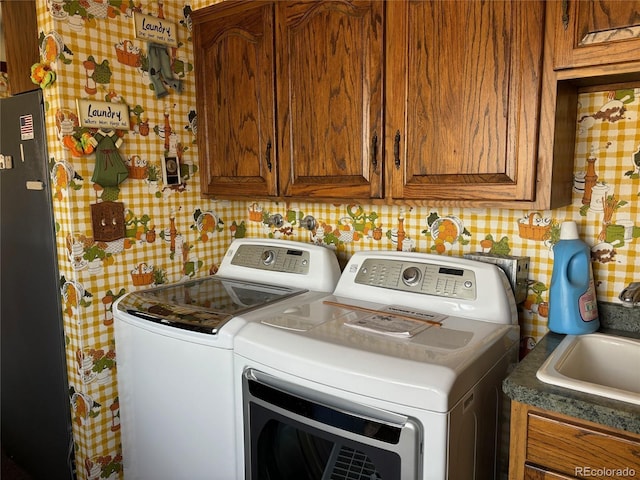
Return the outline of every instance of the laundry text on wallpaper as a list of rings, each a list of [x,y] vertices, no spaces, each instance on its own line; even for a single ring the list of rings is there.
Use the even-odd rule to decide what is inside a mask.
[[[134,16],[135,30],[136,38],[144,40],[176,47],[178,44],[176,34],[175,24],[168,20],[151,15],[145,15],[135,11]]]
[[[76,99],[78,114],[81,126],[92,128],[101,128],[125,130],[129,130],[130,126],[130,122],[128,105],[122,103],[104,102],[81,99]]]

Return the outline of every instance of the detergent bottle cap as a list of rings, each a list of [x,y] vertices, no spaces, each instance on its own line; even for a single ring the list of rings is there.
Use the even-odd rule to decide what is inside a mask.
[[[575,221],[565,221],[561,224],[560,233],[560,240],[574,240],[579,238],[578,233],[577,225]]]

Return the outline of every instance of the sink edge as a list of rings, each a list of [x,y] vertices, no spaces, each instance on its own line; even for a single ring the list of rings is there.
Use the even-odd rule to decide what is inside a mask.
[[[560,343],[544,362],[536,372],[536,377],[542,382],[562,388],[600,396],[605,398],[619,400],[628,403],[640,406],[640,395],[635,393],[609,386],[604,386],[594,383],[569,377],[560,372],[556,367],[560,368],[568,356],[578,344],[578,339],[583,336],[567,335]],[[600,332],[586,335],[593,337],[604,337],[624,341],[629,341],[635,343],[639,343],[632,339],[615,335],[605,334]]]

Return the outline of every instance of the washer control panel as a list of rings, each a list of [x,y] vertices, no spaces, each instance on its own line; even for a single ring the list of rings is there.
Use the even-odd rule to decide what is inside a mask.
[[[282,247],[258,245],[245,244],[238,247],[231,261],[232,265],[250,268],[279,272],[299,274],[309,274],[310,254],[308,251]]]
[[[473,270],[430,263],[411,262],[399,260],[371,259],[366,259],[362,264],[355,277],[355,283],[364,285],[443,297],[451,297],[468,300],[476,300],[476,277]]]

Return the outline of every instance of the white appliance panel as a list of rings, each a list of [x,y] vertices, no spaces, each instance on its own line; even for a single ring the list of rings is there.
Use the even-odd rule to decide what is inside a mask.
[[[149,297],[139,292],[120,298],[114,305],[117,372],[120,404],[124,473],[126,479],[206,479],[235,480],[238,466],[236,437],[233,366],[233,352],[234,338],[247,322],[259,320],[258,311],[270,315],[297,308],[298,304],[312,301],[331,292],[337,282],[340,272],[335,253],[321,246],[281,240],[236,239],[225,254],[216,277],[222,284],[244,282],[240,289],[229,289],[231,303],[221,296],[212,303],[216,305],[229,304],[232,309],[243,306],[243,297],[251,302],[244,316],[225,319],[215,328],[193,330],[175,327],[182,322],[188,325],[189,318],[182,319],[180,312],[187,311],[187,316],[206,312],[207,291],[217,291],[207,280],[192,282],[195,290],[180,288],[180,283]],[[255,305],[253,297],[273,298],[270,293],[288,289],[301,289],[261,307]],[[173,316],[171,322],[161,316],[163,311],[170,311]],[[254,288],[256,295],[251,295],[247,288]],[[156,305],[154,296],[160,298]]]
[[[494,265],[462,258],[420,253],[408,252],[378,251],[371,252],[357,252],[353,255],[341,276],[334,292],[337,296],[389,305],[402,305],[438,313],[496,323],[510,324],[517,323],[517,308],[512,294],[510,285],[504,272]],[[397,268],[386,268],[386,275],[363,275],[362,270],[366,261],[374,263],[390,263],[397,264]],[[411,269],[418,267],[418,277],[414,282]],[[462,285],[468,281],[470,286]]]
[[[235,353],[326,385],[345,390],[355,388],[363,395],[439,412],[447,412],[460,398],[505,352],[505,345],[517,343],[517,330],[508,326],[448,317],[441,327],[430,327],[411,339],[397,339],[344,327],[344,310],[337,307],[325,306],[320,299],[309,307],[316,317],[337,317],[305,332],[264,326],[273,321],[267,317],[260,323],[250,322],[235,340]],[[448,329],[454,330],[452,335],[469,340],[465,345],[452,349],[434,347],[429,343],[445,343],[437,338],[431,342],[431,337],[446,337]]]
[[[234,395],[220,393],[233,391],[233,381],[229,374],[233,367],[231,351],[227,348],[220,348],[187,339],[170,336],[158,331],[153,332],[136,322],[124,321],[120,322],[116,337],[117,344],[135,344],[135,348],[117,350],[118,385],[121,408],[122,441],[125,455],[125,479],[143,479],[174,480],[180,478],[201,479],[208,478],[204,472],[216,472],[220,479],[233,479],[235,475],[234,450],[231,446],[235,441],[235,430],[231,416],[225,413],[233,411]],[[166,383],[159,381],[159,377],[166,379]]]
[[[422,426],[426,427],[422,447],[423,451],[429,448],[429,462],[428,469],[433,474],[433,478],[442,478],[446,471],[441,467],[446,464],[447,454],[446,443],[438,440],[447,436],[449,420],[449,413],[430,412],[384,401],[374,398],[361,396],[353,391],[358,389],[355,385],[349,390],[336,389],[331,386],[318,384],[306,376],[291,375],[288,371],[273,368],[268,364],[263,364],[237,355],[234,365],[234,375],[236,379],[241,378],[246,368],[251,368],[276,377],[282,380],[311,390],[315,390],[343,401],[367,407],[380,409],[419,420]],[[241,409],[236,418],[236,425],[239,432],[245,427]],[[245,478],[245,463],[238,463],[237,479]],[[242,382],[236,382],[235,386],[236,398],[242,398]],[[244,451],[244,441],[241,435],[237,439],[239,451]]]
[[[234,342],[236,399],[242,398],[241,379],[245,369],[261,371],[293,384],[357,404],[381,409],[418,419],[424,431],[422,480],[464,478],[492,478],[497,469],[495,450],[498,423],[502,408],[501,383],[510,365],[517,361],[518,335],[517,312],[511,289],[504,273],[497,266],[463,259],[416,253],[375,251],[354,253],[346,267],[333,294],[273,315],[258,312],[259,322],[252,321],[241,330]],[[369,332],[346,324],[359,323],[373,314],[360,310],[386,311],[393,306],[399,310],[414,310],[440,322],[440,326],[430,326],[404,337]],[[244,426],[242,414],[237,415],[238,430]],[[238,450],[245,448],[246,443],[238,437]],[[238,464],[238,477],[242,478],[244,467]],[[342,306],[330,305],[324,302],[339,302]]]
[[[221,262],[218,273],[226,278],[252,281],[272,285],[278,285],[301,288],[319,292],[332,292],[341,274],[335,252],[327,248],[315,245],[284,240],[252,239],[234,239]],[[259,261],[249,262],[251,256],[259,255]],[[239,248],[244,248],[247,252],[242,252]],[[293,262],[297,258],[299,262]]]

